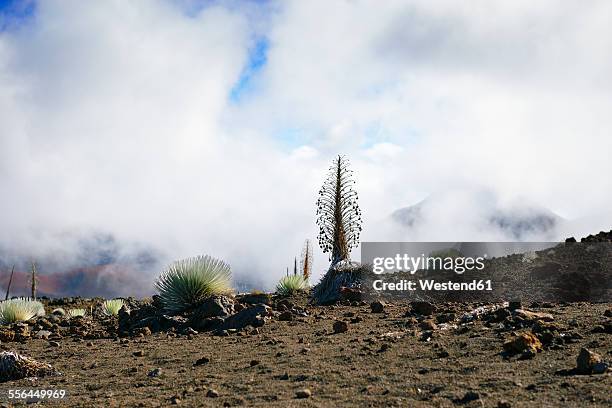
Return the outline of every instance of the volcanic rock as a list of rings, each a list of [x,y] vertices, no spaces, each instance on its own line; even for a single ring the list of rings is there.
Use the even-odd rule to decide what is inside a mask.
[[[598,354],[589,350],[586,348],[581,348],[576,361],[576,367],[578,372],[582,374],[590,374],[593,370],[596,365],[602,363],[602,357]]]
[[[551,314],[547,313],[534,312],[522,309],[518,309],[514,311],[515,315],[525,320],[530,321],[542,320],[543,321],[552,321],[555,319]]]
[[[333,327],[333,329],[334,333],[338,334],[339,333],[343,333],[348,331],[348,324],[347,322],[338,320],[339,321],[334,322]]]
[[[193,313],[194,319],[204,319],[212,317],[228,317],[234,313],[234,301],[231,297],[220,295],[222,296],[213,296],[207,299],[194,310]]]
[[[229,329],[241,330],[247,326],[260,327],[264,325],[266,320],[266,317],[270,315],[272,309],[268,306],[263,304],[259,304],[243,310],[238,313],[228,317],[224,322],[222,326],[222,330],[231,330]]]
[[[510,354],[514,354],[521,353],[528,351],[535,353],[542,350],[542,344],[538,338],[532,333],[525,332],[519,334],[505,343],[504,343],[503,347],[506,352]]]
[[[423,320],[419,325],[419,326],[422,330],[431,331],[435,330],[437,327],[433,320],[429,319],[425,319],[427,320]]]
[[[411,303],[411,308],[412,312],[422,315],[427,316],[432,315],[435,310],[435,306],[431,303],[423,301],[416,301]]]
[[[312,396],[312,392],[309,389],[305,388],[307,389],[298,390],[296,393],[296,398],[301,399],[309,398]]]
[[[383,313],[385,309],[386,304],[382,301],[375,301],[371,303],[370,306],[372,313]]]

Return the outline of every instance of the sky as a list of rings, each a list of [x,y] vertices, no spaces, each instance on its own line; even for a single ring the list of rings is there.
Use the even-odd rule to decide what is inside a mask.
[[[612,149],[612,3],[605,1],[385,1],[198,1],[194,0],[0,1],[0,245],[9,255],[35,257],[53,252],[70,261],[76,237],[98,232],[112,234],[129,252],[137,245],[157,250],[161,263],[147,272],[153,276],[170,260],[206,253],[225,259],[237,274],[254,277],[270,287],[299,254],[305,238],[316,242],[315,208],[316,196],[334,156],[344,153],[351,161],[364,218],[363,241],[420,240],[452,241],[505,239],[469,222],[480,210],[482,191],[500,207],[541,206],[572,222],[561,234],[578,235],[611,228],[612,187],[610,156]],[[392,211],[416,203],[433,194],[442,197],[428,227],[416,234],[389,224]],[[315,276],[326,269],[326,255],[315,249]]]

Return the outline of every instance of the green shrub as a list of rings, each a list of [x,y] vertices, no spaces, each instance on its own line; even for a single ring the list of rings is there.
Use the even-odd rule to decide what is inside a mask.
[[[112,300],[107,300],[103,303],[102,307],[105,314],[109,316],[118,315],[119,310],[124,306],[124,301],[121,299],[114,299]]]
[[[75,309],[70,309],[67,314],[69,318],[78,317],[76,316],[84,317],[86,314],[86,310],[84,309],[79,308]]]
[[[164,271],[155,282],[155,286],[158,290],[165,309],[171,313],[179,313],[197,305],[210,296],[231,293],[231,273],[230,266],[224,262],[206,255],[189,258],[175,262]]]
[[[7,300],[0,302],[0,324],[8,324],[19,321],[25,321],[37,316],[44,316],[45,314],[44,306],[40,302],[26,298],[16,298],[14,299]]]
[[[280,279],[276,287],[276,291],[279,295],[283,296],[287,296],[292,294],[298,291],[304,290],[308,288],[308,283],[306,279],[301,275],[289,275]]]

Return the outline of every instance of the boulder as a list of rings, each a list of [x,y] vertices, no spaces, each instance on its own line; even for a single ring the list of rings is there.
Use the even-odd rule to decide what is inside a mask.
[[[271,308],[268,306],[263,304],[259,304],[245,309],[225,319],[222,325],[222,330],[229,330],[231,329],[240,330],[247,326],[260,327],[264,325],[267,317],[271,314]]]
[[[204,319],[214,317],[220,317],[224,318],[234,314],[234,300],[227,296],[219,295],[221,296],[213,296],[207,299],[194,309],[193,314],[193,318]]]

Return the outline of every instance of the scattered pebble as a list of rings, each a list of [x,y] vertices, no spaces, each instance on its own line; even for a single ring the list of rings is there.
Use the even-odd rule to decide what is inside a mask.
[[[429,319],[425,320],[423,320],[419,325],[419,327],[423,330],[432,331],[436,329],[437,327],[433,320]]]
[[[429,302],[423,301],[416,301],[411,303],[411,308],[412,312],[422,315],[427,316],[432,315],[435,310],[435,308],[433,304]]]
[[[150,370],[147,375],[149,376],[147,377],[159,377],[162,373],[162,369],[160,368],[157,368]]]
[[[370,304],[371,312],[374,313],[383,313],[385,309],[386,304],[382,301],[375,301]]]
[[[138,350],[134,352],[133,351],[133,356],[138,357],[143,357],[144,355],[144,351],[142,350]]]
[[[211,398],[215,398],[219,397],[219,392],[214,389],[209,389],[206,395],[207,397]]]
[[[334,333],[338,334],[339,333],[343,333],[348,331],[348,324],[347,322],[338,320],[333,325],[333,329]]]
[[[298,390],[296,393],[296,398],[301,399],[309,398],[312,396],[312,392],[309,389],[305,388],[306,389]]]
[[[206,364],[210,362],[210,359],[207,357],[202,357],[195,361],[194,366],[198,366]]]

